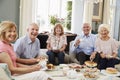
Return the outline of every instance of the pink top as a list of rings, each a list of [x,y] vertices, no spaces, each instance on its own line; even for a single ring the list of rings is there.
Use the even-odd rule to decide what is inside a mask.
[[[13,49],[13,46],[10,44],[6,44],[5,42],[1,41],[0,42],[0,52],[3,52],[8,53],[12,61],[14,66],[16,67],[16,55]]]
[[[96,39],[96,45],[95,43],[96,47],[96,51],[99,52],[104,52],[102,53],[112,55],[113,52],[118,53],[118,45],[116,40],[112,38],[108,39],[110,40],[104,41],[99,38]]]
[[[60,49],[64,44],[68,45],[67,44],[66,36],[64,35],[60,36],[60,38],[58,38],[58,37],[54,35],[50,35],[47,41],[48,44],[49,42],[52,48]]]

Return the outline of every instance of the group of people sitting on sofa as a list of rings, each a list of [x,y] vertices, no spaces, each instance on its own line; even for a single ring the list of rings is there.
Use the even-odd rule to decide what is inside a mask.
[[[39,28],[37,24],[35,23],[30,24],[27,29],[27,34],[24,36],[18,39],[17,38],[17,29],[16,24],[10,21],[2,21],[0,25],[0,63],[6,63],[12,75],[21,74],[25,74],[27,77],[28,75],[32,78],[39,77],[40,80],[50,80],[51,78],[45,72],[40,70],[41,68],[41,66],[37,64],[39,61],[45,58],[45,56],[41,56],[40,53],[40,43],[38,39],[37,39]],[[119,60],[117,59],[118,49],[118,43],[115,39],[111,38],[109,34],[110,32],[110,26],[106,24],[101,24],[99,27],[98,31],[98,35],[95,35],[90,33],[91,29],[91,27],[89,23],[84,23],[82,28],[83,32],[84,33],[78,36],[77,36],[72,47],[73,49],[73,54],[76,54],[76,57],[80,64],[83,65],[86,60],[89,60],[94,61],[98,63],[98,68],[100,69],[104,69],[108,67],[114,67],[114,65],[119,63]],[[65,56],[64,51],[66,47],[67,43],[66,36],[64,35],[64,31],[62,25],[58,23],[55,26],[52,34],[50,34],[48,39],[46,43],[47,43],[47,48],[48,50],[46,54],[48,55],[48,59],[49,63],[56,65],[55,58],[56,57],[58,57],[58,61],[57,65],[60,64],[64,64],[64,58]],[[14,47],[10,44],[15,41],[14,46]],[[33,72],[35,73],[30,73]]]

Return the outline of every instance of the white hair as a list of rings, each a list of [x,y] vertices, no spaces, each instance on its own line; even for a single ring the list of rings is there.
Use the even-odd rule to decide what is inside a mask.
[[[110,25],[106,24],[101,24],[98,29],[98,32],[100,32],[102,28],[105,28],[110,34]]]

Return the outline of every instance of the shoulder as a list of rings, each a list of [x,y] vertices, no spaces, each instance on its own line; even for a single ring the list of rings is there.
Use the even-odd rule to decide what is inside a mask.
[[[24,37],[20,37],[19,40],[18,38],[14,44],[14,47],[23,46],[28,42],[26,38],[26,36],[22,36]]]
[[[6,44],[4,42],[0,41],[0,46],[1,44],[0,48],[6,47]]]
[[[0,41],[0,52],[7,51],[9,47],[4,43],[5,42]]]
[[[38,43],[39,43],[39,39],[37,37],[35,41]]]
[[[65,37],[67,36],[64,34],[60,36]]]
[[[90,36],[96,38],[98,36],[94,34],[90,34]]]

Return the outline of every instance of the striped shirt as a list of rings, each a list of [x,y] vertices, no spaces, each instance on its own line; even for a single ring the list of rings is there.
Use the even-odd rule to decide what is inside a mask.
[[[35,58],[35,57],[39,56],[40,50],[40,43],[38,39],[36,37],[36,39],[33,43],[27,34],[26,36],[24,36],[20,38],[15,42],[14,47],[14,51],[16,52],[17,56],[17,57],[27,59],[31,58]]]

